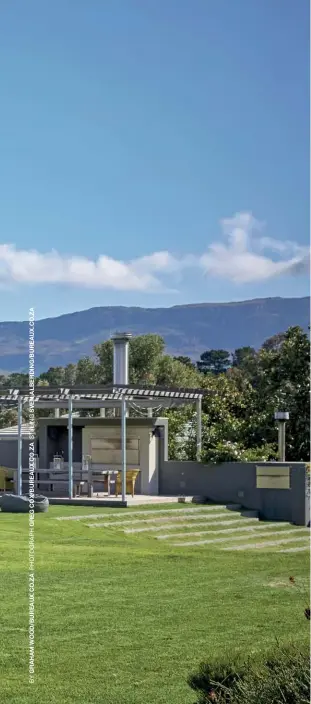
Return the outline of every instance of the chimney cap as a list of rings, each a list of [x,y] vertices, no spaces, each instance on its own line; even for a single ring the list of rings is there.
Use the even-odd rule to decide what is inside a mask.
[[[111,339],[115,342],[125,342],[129,341],[132,337],[132,334],[129,332],[116,332],[112,335]]]

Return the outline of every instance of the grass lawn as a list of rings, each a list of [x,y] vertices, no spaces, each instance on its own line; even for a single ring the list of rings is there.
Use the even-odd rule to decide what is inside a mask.
[[[194,696],[187,684],[187,677],[203,659],[239,650],[246,654],[270,647],[277,639],[281,642],[309,640],[308,622],[304,618],[305,599],[288,581],[290,574],[306,582],[309,574],[308,553],[284,553],[274,550],[224,552],[216,546],[176,547],[145,532],[125,534],[116,526],[90,528],[82,521],[57,521],[55,517],[96,513],[103,513],[103,521],[115,522],[116,509],[97,509],[70,507],[50,507],[48,514],[35,515],[36,572],[35,583],[35,685],[28,684],[28,516],[0,514],[0,550],[1,636],[0,640],[1,702],[44,704],[193,704]],[[129,519],[136,508],[118,511],[123,518]],[[159,510],[177,507],[160,505]]]

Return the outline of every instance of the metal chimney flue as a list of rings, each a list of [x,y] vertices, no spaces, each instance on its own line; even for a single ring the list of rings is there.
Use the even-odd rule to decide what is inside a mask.
[[[129,341],[132,337],[132,334],[128,332],[117,332],[111,337],[114,345],[113,362],[113,384],[117,386],[128,385],[129,381]]]

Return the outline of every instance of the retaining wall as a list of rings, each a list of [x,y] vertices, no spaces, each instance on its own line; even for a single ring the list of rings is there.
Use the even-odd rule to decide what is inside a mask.
[[[160,495],[168,495],[205,496],[212,500],[223,504],[230,503],[241,503],[245,508],[258,510],[262,518],[270,520],[289,521],[298,525],[307,525],[310,518],[308,514],[308,502],[306,496],[306,467],[304,463],[225,463],[217,465],[207,465],[197,462],[190,462],[166,461],[162,455],[160,459],[159,490]],[[273,468],[289,467],[290,473],[290,489],[260,489],[256,487],[256,466],[270,468],[273,475]]]

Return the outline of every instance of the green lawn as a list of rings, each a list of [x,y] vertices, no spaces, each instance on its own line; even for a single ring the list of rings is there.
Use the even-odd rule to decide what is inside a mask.
[[[1,673],[1,702],[44,704],[192,704],[194,697],[187,685],[187,676],[204,659],[238,650],[246,654],[270,646],[277,639],[281,641],[308,639],[308,624],[303,615],[305,599],[288,581],[290,574],[306,582],[309,572],[308,553],[281,553],[277,549],[224,552],[216,546],[176,547],[148,532],[124,534],[118,526],[91,528],[85,524],[91,521],[57,521],[57,516],[103,513],[103,519],[116,523],[116,509],[98,509],[63,507],[50,507],[48,514],[35,516],[36,552],[35,610],[36,618],[35,685],[28,685],[28,517],[0,513],[1,555],[0,565],[1,619],[0,655]],[[119,510],[120,518],[128,519],[136,509]],[[192,525],[184,531],[201,529]],[[163,521],[174,515],[169,512]]]

